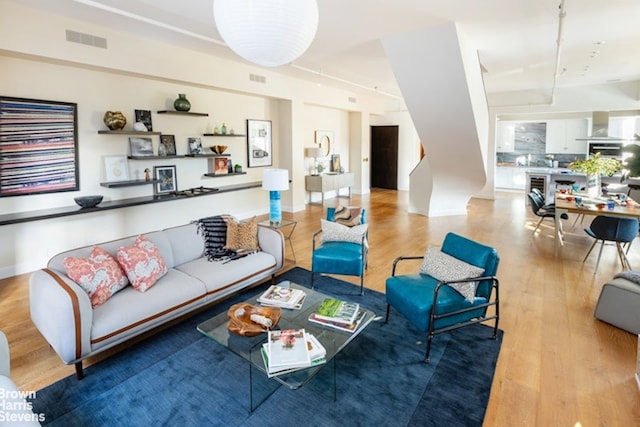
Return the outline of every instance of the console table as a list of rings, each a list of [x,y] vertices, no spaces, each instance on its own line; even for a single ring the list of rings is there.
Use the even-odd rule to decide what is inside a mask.
[[[324,204],[324,196],[325,192],[336,191],[336,197],[344,197],[351,198],[351,188],[354,184],[354,173],[327,173],[319,175],[307,175],[305,178],[305,189],[309,194],[309,204],[313,204],[311,196],[313,192],[318,192],[322,194],[321,203],[319,204]],[[346,187],[348,190],[348,196],[341,196],[339,190]]]

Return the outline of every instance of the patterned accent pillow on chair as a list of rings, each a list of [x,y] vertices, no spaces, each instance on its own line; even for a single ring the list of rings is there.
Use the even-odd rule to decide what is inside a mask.
[[[64,261],[65,271],[69,277],[86,291],[90,299],[92,307],[95,308],[101,305],[117,292],[127,286],[129,282],[126,276],[118,263],[112,255],[104,249],[96,245],[92,250],[89,258],[71,257],[67,257]]]
[[[140,235],[135,240],[134,246],[126,247],[119,247],[117,251],[117,257],[118,261],[126,273],[132,285],[137,291],[144,292],[150,288],[163,276],[168,272],[167,266],[159,250],[156,245],[144,236]]]
[[[426,252],[420,269],[420,273],[428,275],[440,281],[451,281],[479,277],[484,273],[484,269],[467,263],[445,253],[434,247],[429,246]],[[471,302],[473,303],[478,282],[474,282],[452,283],[448,285],[454,289]]]
[[[335,207],[334,218],[335,222],[346,226],[351,227],[356,226],[361,224],[361,220],[362,208],[358,207],[347,207],[339,205]]]
[[[367,234],[368,224],[361,224],[356,226],[350,227],[334,222],[321,219],[322,231],[322,242],[337,241],[341,241],[362,244],[362,236]],[[365,246],[367,246],[367,241],[365,237]]]

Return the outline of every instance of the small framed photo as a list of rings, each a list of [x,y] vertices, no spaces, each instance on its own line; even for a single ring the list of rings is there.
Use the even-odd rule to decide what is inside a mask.
[[[188,138],[188,142],[189,154],[194,155],[200,155],[204,153],[202,145],[201,140],[200,138],[190,137],[192,138]]]
[[[174,156],[178,153],[176,152],[175,135],[164,135],[164,134],[160,136],[160,142],[158,150],[158,156]]]
[[[333,172],[340,172],[341,170],[340,155],[338,154],[332,154],[331,156],[330,171]]]
[[[229,157],[215,157],[214,160],[214,174],[218,175],[219,174],[228,174],[229,161]]]
[[[149,110],[140,110],[136,109],[135,112],[135,121],[138,122],[142,122],[150,133],[153,130],[152,125],[151,111]]]
[[[105,170],[105,178],[107,182],[128,181],[129,179],[129,172],[127,158],[126,156],[104,156]]]
[[[154,166],[154,178],[159,181],[154,187],[155,191],[153,192],[156,194],[165,194],[172,193],[177,191],[177,180],[176,167],[174,164],[169,166]]]
[[[153,146],[151,138],[143,137],[130,137],[129,139],[131,156],[142,157],[153,156]]]

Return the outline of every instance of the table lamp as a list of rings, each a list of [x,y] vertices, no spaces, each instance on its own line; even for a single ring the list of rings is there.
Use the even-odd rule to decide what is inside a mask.
[[[305,157],[314,159],[313,167],[311,168],[310,175],[316,175],[318,174],[317,167],[317,158],[320,157],[321,153],[320,154],[320,149],[315,147],[309,147],[305,148]]]
[[[280,191],[289,190],[289,185],[288,170],[284,169],[265,169],[263,172],[262,189],[270,191],[270,209],[269,220],[271,224],[278,224],[282,221],[281,208],[281,202]]]

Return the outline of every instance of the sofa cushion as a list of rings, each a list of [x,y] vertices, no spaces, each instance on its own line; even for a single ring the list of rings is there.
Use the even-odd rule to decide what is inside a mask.
[[[189,224],[168,228],[163,231],[170,243],[173,254],[175,266],[202,257],[205,249],[203,236],[198,233],[198,228],[197,224]]]
[[[156,245],[144,236],[140,235],[136,239],[133,246],[123,246],[117,249],[117,255],[118,261],[126,273],[129,280],[134,288],[140,292],[144,292],[150,288],[156,283],[158,279],[165,275],[168,271],[167,266],[159,250]]]
[[[420,269],[420,273],[428,275],[440,281],[452,281],[479,277],[484,273],[484,269],[467,263],[456,258],[441,251],[437,248],[429,246],[426,252]],[[475,297],[477,282],[472,282],[450,283],[449,285],[471,302],[473,302]]]
[[[241,222],[239,222],[232,218],[227,218],[227,233],[226,244],[223,248],[238,251],[259,251],[260,249],[258,242],[257,229],[257,216]]]
[[[117,292],[129,284],[127,277],[118,263],[111,254],[99,246],[94,246],[88,258],[80,257],[66,257],[64,261],[64,267],[66,272],[69,277],[86,291],[94,308],[101,305]]]
[[[170,269],[155,285],[142,294],[131,287],[127,287],[113,297],[103,305],[93,310],[93,320],[91,332],[92,351],[115,341],[121,341],[138,334],[142,330],[148,330],[167,321],[191,310],[196,306],[201,305],[205,294],[205,288],[202,282],[175,269]]]

